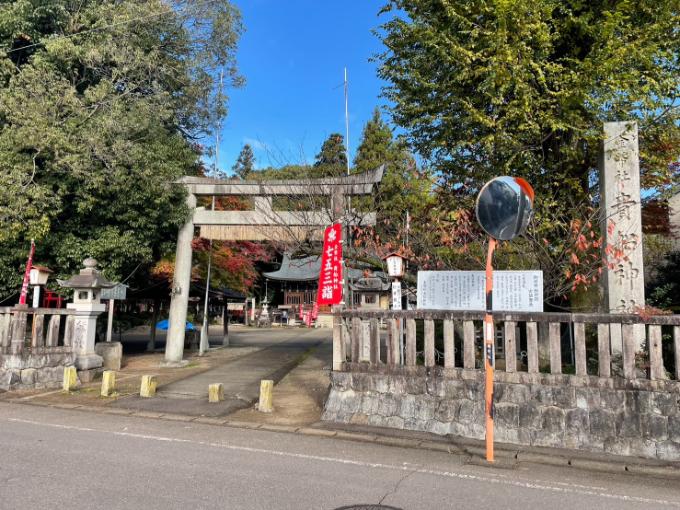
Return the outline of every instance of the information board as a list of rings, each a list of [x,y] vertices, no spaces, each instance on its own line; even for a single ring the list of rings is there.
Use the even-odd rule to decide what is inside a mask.
[[[485,298],[485,271],[418,271],[417,309],[484,311],[486,307]],[[543,271],[493,271],[493,311],[543,312]]]
[[[126,291],[128,287],[127,285],[120,283],[116,283],[113,287],[107,288],[103,288],[101,291],[101,300],[126,300]]]
[[[394,281],[391,288],[392,292],[392,310],[402,310],[402,296],[401,281]]]

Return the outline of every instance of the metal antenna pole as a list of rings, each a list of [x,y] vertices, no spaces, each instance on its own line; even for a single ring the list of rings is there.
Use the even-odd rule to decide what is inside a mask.
[[[214,172],[216,178],[218,173],[219,155],[220,136],[221,126],[221,119],[218,118],[217,123],[217,128],[215,138],[215,145],[214,154],[215,152],[214,161]],[[223,76],[224,72],[223,69],[220,72],[220,81],[218,97],[221,102],[223,90]]]
[[[344,89],[346,134],[345,138],[346,160],[346,175],[350,175],[349,133],[348,100],[348,88],[347,69],[345,66],[344,71]],[[346,218],[346,231],[344,248],[347,258],[351,247],[351,239],[349,223],[349,213],[351,209],[351,199],[349,195],[346,198],[347,209]],[[345,263],[345,270],[343,276],[345,287],[344,298],[346,308],[351,308],[353,305],[353,298],[350,294],[349,273],[347,263]]]
[[[350,160],[349,137],[349,128],[348,105],[348,86],[347,73],[347,69],[345,66],[344,71],[344,88],[345,110],[346,138],[345,136],[347,168],[347,175],[350,175]]]
[[[199,348],[199,354],[205,354],[209,349],[209,333],[208,316],[209,294],[211,271],[212,245],[212,238],[209,242],[208,264],[207,268],[206,285],[204,303],[204,313]],[[216,178],[218,173],[219,149],[219,145],[221,125],[221,121],[218,117],[217,122],[217,127],[215,135],[214,160],[214,166],[213,173]],[[221,101],[223,89],[223,76],[224,72],[222,68],[220,72],[220,82],[218,94],[218,100]],[[212,196],[211,210],[215,211],[215,196]]]
[[[211,273],[212,242],[212,240],[209,240],[209,247],[208,260],[204,306],[204,311],[199,348],[199,354],[201,355],[206,353],[209,349],[209,335],[208,314],[209,292]],[[215,210],[215,198],[213,195],[212,200],[211,210]]]

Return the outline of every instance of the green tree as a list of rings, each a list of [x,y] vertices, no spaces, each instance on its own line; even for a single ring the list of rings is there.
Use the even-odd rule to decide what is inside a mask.
[[[364,127],[362,133],[362,137],[354,159],[354,172],[361,172],[375,169],[392,157],[393,149],[393,136],[392,131],[388,125],[382,119],[379,108],[376,107],[371,118]]]
[[[392,15],[379,33],[386,50],[378,56],[380,77],[389,82],[385,92],[395,124],[404,129],[410,145],[438,175],[441,186],[437,189],[440,224],[452,249],[444,254],[473,253],[475,259],[483,260],[481,246],[468,247],[470,228],[459,229],[462,217],[468,223],[475,198],[482,184],[492,177],[505,174],[523,176],[535,187],[537,212],[531,237],[545,247],[516,243],[501,248],[498,256],[521,265],[543,260],[540,267],[553,272],[557,258],[570,251],[571,233],[590,223],[583,215],[597,204],[597,167],[604,121],[636,119],[640,127],[642,186],[657,192],[669,192],[678,181],[677,167],[669,165],[678,155],[680,128],[677,96],[680,85],[678,0],[587,2],[576,0],[391,0],[381,11]],[[562,263],[565,278],[577,273]]]
[[[248,179],[254,169],[255,157],[252,149],[249,144],[245,144],[240,152],[236,162],[232,168],[234,174],[243,180]]]
[[[378,107],[364,127],[360,143],[355,157],[353,172],[358,173],[373,170],[381,165],[385,166],[383,179],[373,197],[356,199],[352,205],[364,210],[371,210],[377,212],[375,234],[383,241],[379,244],[387,245],[386,250],[393,250],[405,242],[406,232],[406,215],[410,215],[412,230],[412,240],[416,240],[420,230],[427,230],[428,221],[427,216],[433,202],[432,181],[425,173],[418,171],[416,164],[403,139],[394,137],[391,129],[383,120]]]
[[[66,0],[0,1],[0,223],[0,299],[17,290],[30,238],[37,239],[37,261],[49,264],[61,277],[74,273],[87,255],[96,257],[110,279],[122,278],[139,266],[147,267],[172,247],[177,228],[188,214],[183,204],[184,189],[171,183],[183,175],[201,172],[199,138],[208,136],[217,119],[225,114],[226,96],[218,94],[215,77],[223,69],[229,85],[241,85],[233,57],[241,28],[239,12],[226,0],[210,3],[116,0],[86,0],[76,3]],[[143,280],[143,269],[135,273]]]
[[[316,156],[314,164],[315,174],[320,177],[329,176],[338,176],[342,175],[346,172],[347,164],[347,157],[344,144],[344,138],[341,134],[333,133],[324,142],[320,151]]]
[[[485,0],[474,2],[462,0],[392,0],[383,10],[400,9],[406,16],[397,15],[383,26],[386,50],[380,57],[379,75],[391,83],[385,93],[393,103],[394,122],[407,130],[409,143],[453,185],[465,184],[466,194],[473,196],[485,181],[498,174],[522,175],[532,182],[543,206],[563,208],[586,198],[599,153],[603,120],[638,119],[642,134],[643,184],[646,188],[672,185],[669,163],[677,157],[677,143],[680,139],[676,98],[680,84],[678,4],[676,0],[583,3],[579,0]]]

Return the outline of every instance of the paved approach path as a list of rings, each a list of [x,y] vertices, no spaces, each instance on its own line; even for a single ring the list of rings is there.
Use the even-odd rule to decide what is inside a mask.
[[[177,413],[195,416],[222,416],[251,405],[259,397],[259,387],[261,379],[273,379],[276,383],[298,364],[309,351],[314,349],[324,342],[332,342],[332,332],[328,329],[301,329],[274,328],[263,330],[243,330],[234,335],[239,339],[234,344],[262,346],[263,349],[228,362],[223,365],[184,379],[160,387],[156,399],[144,399],[137,397],[124,398],[115,403],[116,407],[145,410],[151,412]],[[225,401],[218,404],[207,404],[208,386],[213,383],[220,383],[224,385]]]
[[[39,508],[67,508],[72,510],[123,509],[167,510],[192,509],[332,510],[347,505],[378,503],[403,510],[460,509],[585,509],[612,510],[680,508],[680,488],[675,481],[628,474],[615,475],[546,466],[528,465],[514,470],[464,464],[459,457],[445,453],[400,448],[321,437],[91,413],[79,411],[0,403],[0,449],[4,458],[0,466],[0,507],[10,509]]]

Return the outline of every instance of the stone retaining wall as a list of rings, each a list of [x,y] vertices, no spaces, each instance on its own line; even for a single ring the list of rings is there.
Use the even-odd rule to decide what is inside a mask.
[[[680,460],[680,383],[673,381],[630,380],[582,376],[496,372],[495,389],[495,440],[503,443],[566,448],[669,460]],[[331,390],[322,416],[323,420],[430,432],[444,435],[448,434],[476,439],[484,439],[484,373],[478,370],[402,367],[378,371],[371,369],[365,364],[347,364],[346,371],[331,372]]]
[[[17,355],[0,355],[0,389],[4,391],[26,389],[47,389],[60,387],[63,381],[63,371],[65,366],[73,366],[75,362],[75,355],[66,348],[60,348],[65,352],[48,352],[40,353],[38,348],[34,352]],[[52,351],[61,349],[52,347]]]

